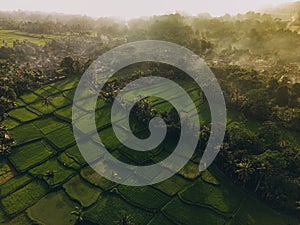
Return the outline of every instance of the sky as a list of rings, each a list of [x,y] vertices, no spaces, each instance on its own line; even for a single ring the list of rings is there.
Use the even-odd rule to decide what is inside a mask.
[[[135,18],[145,16],[158,15],[177,12],[185,12],[192,15],[196,15],[203,12],[207,12],[214,16],[220,16],[226,13],[232,14],[243,13],[249,11],[258,10],[267,7],[289,2],[292,2],[296,0],[0,0],[0,11],[8,11],[21,10],[30,11],[53,12],[61,13],[86,15],[97,18],[98,17],[115,17],[127,19]]]

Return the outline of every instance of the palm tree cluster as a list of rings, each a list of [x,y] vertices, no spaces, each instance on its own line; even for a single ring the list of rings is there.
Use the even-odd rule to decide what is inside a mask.
[[[258,130],[256,134],[248,131],[242,122],[234,122],[228,126],[223,144],[219,156],[216,160],[217,164],[227,174],[233,178],[236,182],[241,183],[243,187],[254,192],[261,197],[267,200],[279,208],[287,208],[292,210],[296,210],[296,203],[300,196],[299,180],[300,160],[299,149],[293,143],[286,140],[283,142],[284,138],[278,128],[273,122],[265,122]]]
[[[245,185],[249,179],[249,176],[254,173],[255,169],[254,169],[252,164],[250,160],[245,159],[240,162],[239,161],[236,165],[238,169],[235,171],[238,175],[238,179],[243,183],[244,187]]]
[[[15,102],[16,98],[27,91],[29,91],[41,86],[44,83],[46,83],[46,79],[43,75],[42,72],[37,69],[31,69],[26,66],[17,66],[12,64],[8,62],[0,62],[0,71],[1,75],[0,80],[0,119],[4,113],[15,107]]]
[[[48,180],[52,180],[55,176],[56,171],[52,169],[48,170],[44,173],[44,175],[45,179]]]
[[[138,101],[135,105],[132,110],[132,112],[136,117],[138,120],[139,121],[145,124],[149,122],[149,120],[157,115],[157,111],[156,111],[152,108],[149,100],[147,99],[143,99],[139,101]]]

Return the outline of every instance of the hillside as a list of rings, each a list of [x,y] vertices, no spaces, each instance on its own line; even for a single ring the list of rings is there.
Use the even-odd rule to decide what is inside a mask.
[[[10,112],[4,123],[9,129],[9,133],[14,137],[16,144],[8,158],[0,160],[0,221],[5,224],[22,225],[37,223],[51,225],[63,225],[74,224],[82,217],[86,224],[120,224],[125,221],[129,224],[192,224],[261,225],[270,224],[275,225],[298,224],[296,219],[277,212],[255,198],[233,183],[214,165],[207,171],[200,174],[198,170],[199,155],[195,155],[193,159],[175,176],[161,183],[152,186],[140,187],[129,187],[113,183],[99,176],[86,164],[75,144],[71,124],[72,100],[78,79],[69,79],[57,83],[51,84],[20,97],[17,101],[18,107]],[[114,156],[124,161],[137,164],[146,162],[149,158],[158,160],[170,153],[172,146],[169,142],[147,155],[125,150],[115,139],[108,118],[110,109],[109,104],[99,100],[97,104],[97,126],[100,137],[106,137],[108,147]],[[209,112],[206,104],[196,94],[190,84],[179,80],[178,82],[188,90],[198,106],[202,123],[208,122]],[[245,116],[235,111],[229,111],[228,123],[241,120],[247,120]],[[153,100],[153,105],[157,110],[164,109],[170,109],[166,102]],[[137,133],[142,136],[146,133],[137,123],[135,127]],[[97,143],[86,143],[93,146]]]
[[[44,46],[46,42],[52,39],[61,37],[62,36],[54,35],[44,35],[32,34],[24,32],[22,32],[14,30],[4,30],[0,29],[0,47],[3,46],[7,46],[11,47],[13,46],[15,42],[30,42],[34,44],[42,46],[43,44]]]
[[[274,16],[274,17],[289,21],[292,17],[297,17],[300,10],[300,1],[298,1],[296,2],[286,3],[272,8],[266,9],[263,11],[265,12]]]

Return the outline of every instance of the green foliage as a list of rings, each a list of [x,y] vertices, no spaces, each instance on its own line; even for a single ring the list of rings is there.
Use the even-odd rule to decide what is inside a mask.
[[[7,128],[3,126],[2,127],[0,123],[0,158],[5,157],[11,153],[11,149],[12,147],[15,143],[14,139],[11,136],[8,132]]]
[[[186,43],[177,43],[181,40],[184,41],[188,40],[188,38],[192,32],[191,28],[185,25],[185,24],[181,15],[177,14],[174,15],[157,17],[157,18],[156,22],[152,25],[150,33],[151,34],[153,39],[163,40],[173,42],[184,45]],[[186,38],[179,38],[181,37],[185,36],[184,37]],[[182,33],[178,32],[182,30]]]
[[[247,149],[251,150],[252,149],[257,148],[257,144],[254,143],[257,142],[255,135],[246,128],[244,123],[242,122],[231,122],[227,127],[226,136],[226,140],[232,150],[241,149]]]
[[[279,145],[280,140],[281,142],[282,136],[280,129],[276,124],[276,123],[269,121],[268,121],[264,123],[263,124],[259,129],[258,132],[258,136],[266,149],[272,148],[273,149],[278,149]]]
[[[275,98],[276,98],[276,103],[280,106],[284,106],[288,105],[290,96],[289,93],[289,88],[286,86],[282,86],[278,88]]]
[[[259,120],[264,120],[268,119],[269,116],[271,111],[270,102],[268,98],[268,93],[263,89],[252,89],[246,93],[246,97],[247,99],[244,107],[248,109],[248,110],[244,112],[246,113],[253,117],[258,119]]]
[[[294,130],[298,132],[297,133],[299,132],[300,122],[300,108],[296,108],[278,107],[277,106],[273,108],[272,119],[271,117],[272,120],[278,122],[276,123],[290,130]]]
[[[287,162],[284,158],[280,157],[282,156],[282,153],[280,151],[268,150],[263,153],[257,156],[256,157],[258,161],[263,163],[267,168],[271,169],[271,167],[272,167],[277,170],[282,170],[287,166]]]
[[[74,75],[75,71],[75,63],[74,59],[70,56],[68,56],[64,58],[63,59],[61,62],[60,66],[63,70],[64,73],[68,75]]]

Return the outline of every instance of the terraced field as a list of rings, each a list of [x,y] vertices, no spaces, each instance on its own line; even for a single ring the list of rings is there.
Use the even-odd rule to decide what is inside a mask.
[[[23,96],[18,101],[20,107],[10,112],[5,124],[15,138],[17,143],[8,159],[0,161],[0,223],[16,225],[40,224],[51,225],[73,225],[82,217],[87,224],[120,224],[121,219],[125,217],[135,224],[164,225],[174,224],[231,225],[262,225],[269,224],[276,225],[297,224],[296,220],[273,210],[234,185],[226,176],[214,166],[210,167],[209,171],[199,174],[196,155],[179,173],[164,182],[150,186],[142,187],[130,187],[116,184],[101,177],[90,168],[85,162],[76,146],[71,127],[72,99],[78,80],[72,79],[50,85]],[[107,117],[109,107],[99,100],[97,114],[97,126],[100,136],[106,140],[105,144],[114,156],[125,162],[136,164],[144,163],[150,160],[157,162],[172,152],[173,142],[167,140],[162,147],[146,153],[137,153],[122,147],[114,135]],[[200,115],[200,119],[204,123],[209,121],[208,107],[191,87],[188,91],[196,102]],[[229,112],[229,123],[238,120],[247,120],[244,116],[235,112]],[[162,110],[168,108],[164,101],[153,101],[156,108]],[[139,124],[133,124],[139,136],[147,136],[144,130],[139,131]],[[51,105],[42,104],[44,96],[51,97]],[[98,143],[85,143],[94,146]]]
[[[31,42],[32,43],[42,46],[43,44],[44,46],[46,42],[51,39],[57,38],[60,36],[53,35],[49,35],[31,34],[29,33],[12,30],[1,30],[0,28],[0,47],[6,45],[7,43],[7,46],[11,47],[13,46],[13,42],[17,40],[22,41],[26,40]]]

